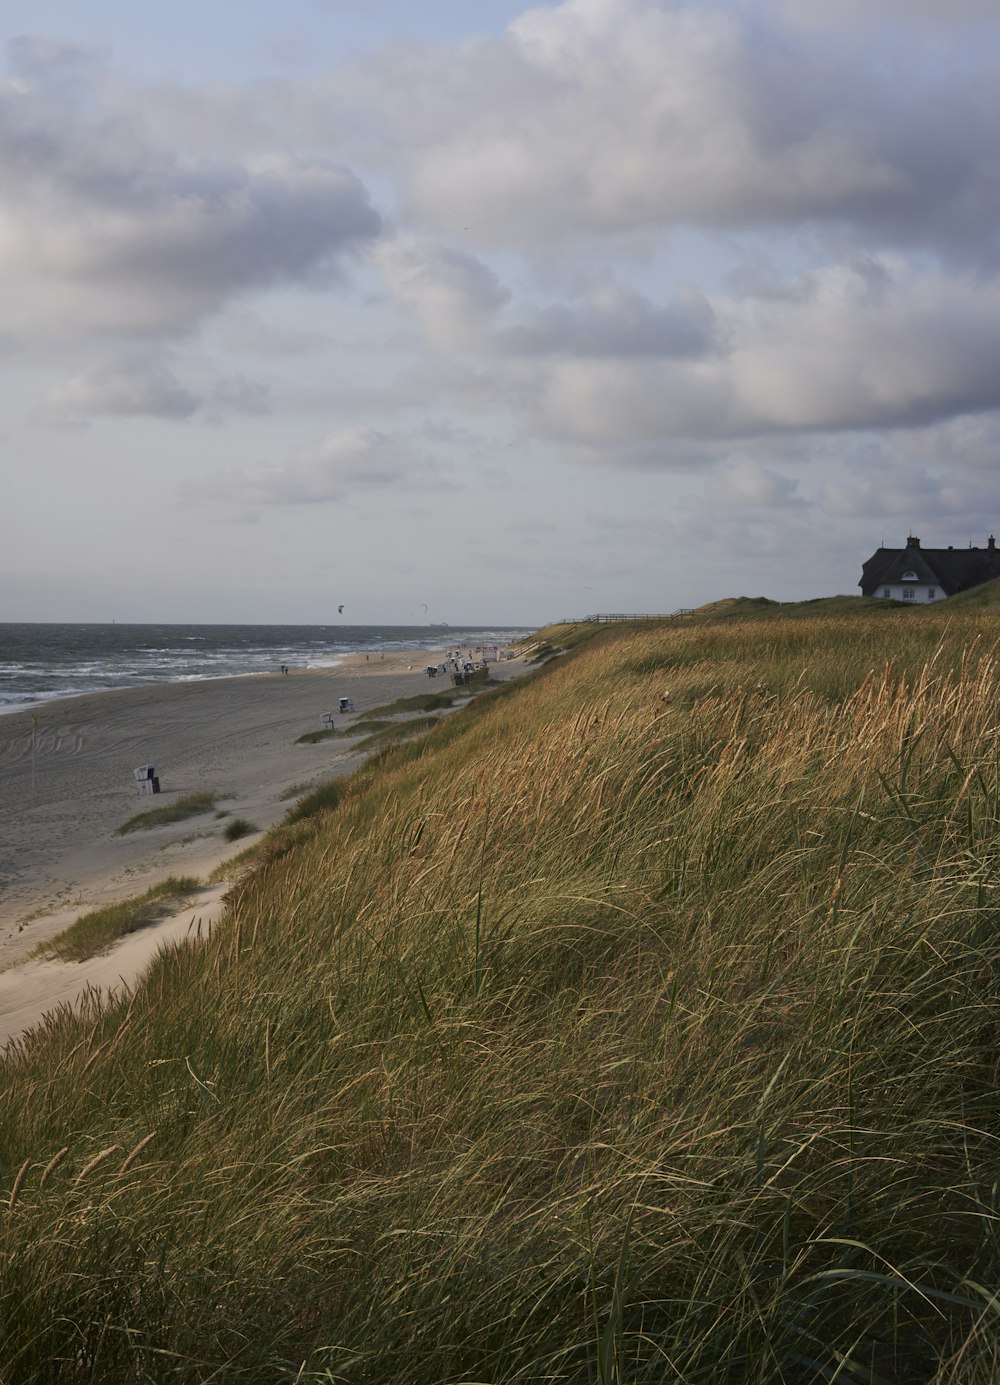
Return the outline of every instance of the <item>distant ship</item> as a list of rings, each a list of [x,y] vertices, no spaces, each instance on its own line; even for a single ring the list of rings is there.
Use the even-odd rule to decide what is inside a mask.
[[[429,628],[436,629],[448,629],[449,627],[447,622],[441,622],[439,623],[430,623]]]

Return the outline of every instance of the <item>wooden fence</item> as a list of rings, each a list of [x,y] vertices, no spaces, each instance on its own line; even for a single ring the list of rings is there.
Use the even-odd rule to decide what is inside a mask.
[[[659,621],[677,618],[691,614],[694,608],[679,608],[669,613],[654,614],[596,613],[582,617],[561,619],[557,624],[570,625],[596,623],[636,622],[647,621]]]

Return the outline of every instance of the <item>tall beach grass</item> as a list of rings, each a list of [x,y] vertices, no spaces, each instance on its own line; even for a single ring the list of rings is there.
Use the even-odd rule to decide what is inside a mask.
[[[290,828],[295,837],[238,885],[213,936],[164,953],[131,997],[60,1012],[10,1048],[0,1068],[1,1381],[450,1382],[916,1382],[985,1385],[1000,1368],[998,1020],[1000,1016],[1000,678],[991,620],[942,610],[915,621],[909,613],[702,621],[600,634],[412,742],[388,747]]]

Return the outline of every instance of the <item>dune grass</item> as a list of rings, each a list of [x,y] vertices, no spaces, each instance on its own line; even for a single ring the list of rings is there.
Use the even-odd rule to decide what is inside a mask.
[[[371,718],[394,716],[406,713],[428,712],[452,708],[461,697],[457,688],[455,692],[420,694],[396,699],[392,702],[378,706],[365,715]]]
[[[347,739],[354,740],[381,730],[391,723],[382,720],[366,718],[349,723],[343,728],[335,726],[305,733],[296,739],[296,744],[314,744],[328,740]]]
[[[212,811],[221,795],[207,792],[198,792],[181,796],[153,809],[135,815],[116,829],[116,835],[124,835],[135,831],[146,830],[180,821]]]
[[[311,790],[315,785],[312,781],[299,781],[288,786],[279,796],[282,801],[299,798],[305,793]]]
[[[212,937],[170,950],[128,999],[52,1016],[0,1061],[1,1380],[48,1381],[405,1382],[729,1383],[826,1381],[985,1385],[1000,1368],[997,1039],[1000,1034],[1000,669],[988,618],[945,611],[895,617],[863,609],[834,616],[694,621],[601,634],[415,742],[389,747],[285,831],[282,848],[238,884]]]
[[[220,862],[210,872],[207,878],[207,884],[231,883],[235,879],[259,865],[263,859],[262,842],[257,842],[246,847]]]
[[[223,837],[229,843],[260,830],[257,826],[245,817],[238,816],[229,820],[223,830]]]
[[[955,603],[953,609],[968,611],[995,611],[1000,605],[1000,579],[995,579],[976,586],[949,599],[949,606]]]
[[[322,811],[338,807],[344,796],[343,780],[328,780],[314,787],[302,795],[287,812],[284,820],[287,825],[302,821]]]
[[[435,712],[422,716],[410,716],[405,721],[369,724],[375,728],[367,732],[358,749],[367,750],[418,736],[438,725],[441,719]]]
[[[201,883],[197,878],[170,876],[142,894],[85,914],[62,932],[34,948],[32,955],[66,961],[81,961],[106,951],[121,938],[150,924],[181,907]]]
[[[366,712],[364,717],[343,727],[335,726],[306,733],[296,739],[296,744],[311,744],[333,739],[356,739],[364,736],[371,745],[381,733],[388,733],[391,740],[405,723],[389,721],[385,718],[409,715],[413,724],[412,714],[420,712],[430,713],[452,708],[489,689],[489,679],[480,677],[476,685],[446,694],[423,694],[399,699]],[[422,729],[434,724],[435,718],[427,716],[418,721]]]

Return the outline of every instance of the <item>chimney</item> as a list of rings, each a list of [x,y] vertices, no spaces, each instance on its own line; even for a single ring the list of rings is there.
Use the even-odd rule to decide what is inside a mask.
[[[907,537],[906,546],[908,548],[920,548],[920,538],[911,535]]]
[[[989,552],[995,552],[996,545],[994,535],[989,535],[987,547]]]

